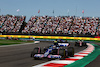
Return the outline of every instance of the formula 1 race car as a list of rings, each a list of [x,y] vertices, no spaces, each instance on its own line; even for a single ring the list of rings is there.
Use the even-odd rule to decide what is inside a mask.
[[[76,42],[75,41],[75,46],[80,46],[80,47],[84,46],[88,46],[86,44],[86,42],[80,40]]]
[[[69,47],[65,46],[65,43],[63,47],[62,44],[63,44],[62,42],[60,46],[60,42],[59,45],[51,45],[43,49],[43,50],[39,47],[34,48],[32,52],[31,53],[31,57],[33,57],[35,59],[41,59],[45,58],[52,59],[59,59],[69,57],[69,56],[72,57],[74,56],[74,48],[73,47]]]

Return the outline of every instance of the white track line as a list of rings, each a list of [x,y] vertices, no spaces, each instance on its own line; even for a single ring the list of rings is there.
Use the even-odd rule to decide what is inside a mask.
[[[81,54],[77,53],[73,55],[81,55],[79,56],[83,55],[81,56],[87,56],[89,54]]]
[[[81,59],[85,57],[83,57],[69,57],[72,59]]]
[[[57,63],[66,64],[70,64],[74,62],[76,61],[73,61],[69,60],[71,61],[65,60],[53,60],[55,61],[51,61],[51,63]]]

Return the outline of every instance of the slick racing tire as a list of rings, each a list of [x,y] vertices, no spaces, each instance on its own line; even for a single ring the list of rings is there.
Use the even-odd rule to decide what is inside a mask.
[[[35,47],[31,53],[31,57],[33,57],[35,54],[40,53],[41,53],[41,49],[38,47],[36,47],[36,49]]]
[[[74,48],[72,47],[68,47],[67,51],[68,49],[68,56],[73,57],[74,55]]]

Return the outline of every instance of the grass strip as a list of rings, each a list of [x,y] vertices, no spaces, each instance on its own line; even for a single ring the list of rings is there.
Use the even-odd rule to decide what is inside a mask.
[[[28,43],[32,43],[32,41],[28,41],[16,40],[2,40],[1,38],[0,43],[0,45],[8,45],[17,44]]]

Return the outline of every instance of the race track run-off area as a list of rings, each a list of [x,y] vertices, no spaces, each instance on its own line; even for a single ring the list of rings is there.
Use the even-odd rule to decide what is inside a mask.
[[[88,43],[87,42],[88,47],[84,50],[74,54],[74,57],[64,58],[66,59],[60,60],[54,60],[44,63],[34,66],[31,67],[71,67],[67,65],[69,65],[75,62],[76,61],[83,59],[87,56],[93,52],[94,48],[94,46]],[[74,67],[75,67],[75,66],[74,65]],[[80,66],[79,65],[79,67],[80,67]]]

